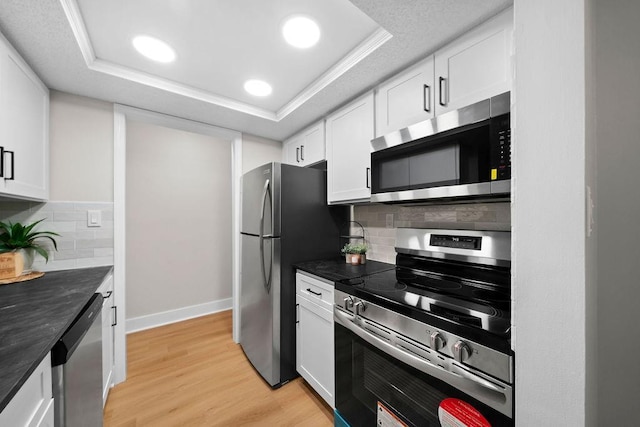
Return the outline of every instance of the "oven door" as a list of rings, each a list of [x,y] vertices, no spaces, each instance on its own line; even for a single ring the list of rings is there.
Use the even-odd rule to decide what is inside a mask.
[[[463,426],[514,426],[513,419],[474,398],[447,382],[414,368],[383,351],[375,345],[376,339],[365,340],[336,321],[335,331],[336,409],[351,426],[381,426],[385,427],[412,426],[418,427]],[[512,400],[512,391],[509,387],[506,398],[510,404]]]

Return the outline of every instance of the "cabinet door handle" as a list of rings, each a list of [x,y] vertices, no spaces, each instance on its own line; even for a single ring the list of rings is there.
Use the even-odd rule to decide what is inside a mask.
[[[300,153],[300,148],[298,147],[296,147],[296,162],[299,163],[300,161],[299,157]]]
[[[15,170],[15,156],[13,151],[4,150],[4,154],[9,154],[11,158],[11,166],[10,170],[11,172],[11,176],[9,177],[4,177],[5,180],[14,180],[15,174],[14,176]]]
[[[299,304],[296,304],[296,319],[295,323],[298,324],[299,322]]]
[[[445,78],[440,76],[439,79],[439,104],[442,106],[446,106],[448,102],[442,99],[448,99],[448,95],[446,98],[443,98],[444,89],[443,88],[443,83],[445,83],[446,83],[446,79]],[[445,88],[446,87],[448,86],[445,84]]]
[[[4,154],[5,152],[4,147],[0,147],[0,178],[3,178],[4,176]]]
[[[370,185],[370,177],[369,179],[370,173],[370,167],[367,167],[366,170],[366,188],[371,188]]]
[[[312,294],[320,297],[322,296],[322,293],[320,292],[316,292],[312,290],[309,288],[305,289]]]
[[[304,160],[304,145],[301,145],[300,148],[300,157],[303,162]]]
[[[114,309],[114,319],[112,324],[110,325],[112,326],[116,326],[117,324],[117,306],[112,306],[112,309]]]
[[[430,99],[431,89],[429,85],[425,84],[424,83],[423,90],[423,107],[424,111],[430,113],[431,111],[430,103]]]

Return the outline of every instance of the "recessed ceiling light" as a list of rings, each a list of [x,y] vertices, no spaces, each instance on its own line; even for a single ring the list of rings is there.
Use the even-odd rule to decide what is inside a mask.
[[[148,36],[141,35],[134,38],[132,42],[137,51],[146,57],[154,61],[166,63],[174,61],[176,56],[175,51],[166,43],[158,39]]]
[[[301,16],[295,16],[288,19],[287,20],[282,27],[282,33],[285,40],[291,45],[298,48],[308,48],[316,44],[320,37],[320,29],[316,22],[307,17]]]
[[[262,97],[270,95],[272,92],[272,87],[267,83],[261,80],[252,79],[245,82],[244,87],[245,90],[252,95]]]

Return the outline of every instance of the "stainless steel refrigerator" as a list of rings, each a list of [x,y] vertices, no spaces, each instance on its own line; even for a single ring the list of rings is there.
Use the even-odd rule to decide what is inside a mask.
[[[270,163],[245,173],[242,178],[241,268],[240,311],[240,343],[244,352],[254,367],[272,387],[278,387],[298,375],[295,369],[295,277],[293,263],[338,256],[340,248],[339,232],[348,219],[347,207],[328,207],[326,200],[326,172],[321,169],[305,168],[277,163]]]

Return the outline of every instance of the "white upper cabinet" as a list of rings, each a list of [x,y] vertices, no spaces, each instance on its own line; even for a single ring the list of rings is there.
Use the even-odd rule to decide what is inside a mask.
[[[394,77],[377,88],[375,104],[376,112],[376,137],[384,135],[388,133],[434,117],[435,106],[434,101],[435,90],[434,85],[434,60],[432,55],[414,66]]]
[[[326,121],[328,202],[332,204],[369,201],[370,196],[370,169],[371,147],[370,142],[374,136],[374,100],[373,91],[329,116]]]
[[[1,35],[0,38],[0,176],[0,196],[33,200],[47,200],[49,195],[49,91],[17,53]]]
[[[308,128],[285,141],[283,145],[283,162],[286,163],[299,166],[308,166],[319,162],[325,160],[325,127],[324,120]]]
[[[457,109],[511,90],[512,80],[511,53],[512,49],[513,9],[509,8],[490,20],[467,33],[417,64],[386,81],[376,89],[376,138],[452,110]]]
[[[511,63],[513,20],[513,9],[509,8],[495,17],[464,35],[435,53],[435,93],[436,115],[452,110],[457,109],[510,90],[512,86],[512,70]]]

